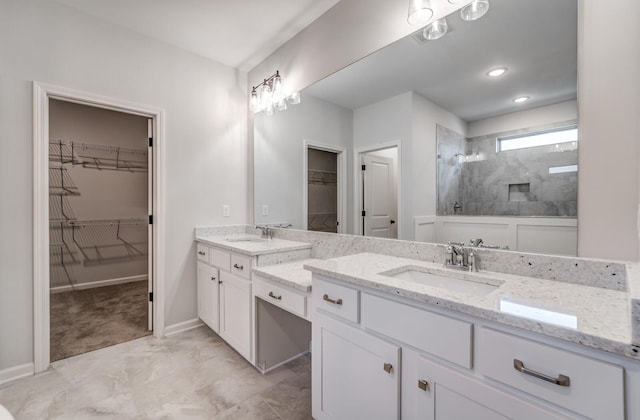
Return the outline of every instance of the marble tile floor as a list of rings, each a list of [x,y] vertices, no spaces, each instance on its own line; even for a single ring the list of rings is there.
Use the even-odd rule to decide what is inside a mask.
[[[303,356],[265,375],[260,373],[207,327],[201,327],[162,339],[150,336],[55,362],[48,371],[0,387],[0,402],[18,419],[241,419],[296,420],[311,419],[311,356]]]

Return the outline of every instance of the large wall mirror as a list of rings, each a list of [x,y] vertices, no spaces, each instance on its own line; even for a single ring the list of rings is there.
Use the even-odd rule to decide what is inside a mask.
[[[301,91],[301,103],[271,116],[256,113],[254,126],[255,224],[290,224],[295,228],[434,242],[467,242],[473,238],[479,244],[523,251],[575,255],[577,246],[577,172],[578,168],[577,59],[577,0],[490,0],[489,12],[477,21],[462,21],[459,11],[447,17],[448,31],[437,40],[427,40],[422,30],[398,41],[312,85]],[[503,74],[490,73],[503,68]]]

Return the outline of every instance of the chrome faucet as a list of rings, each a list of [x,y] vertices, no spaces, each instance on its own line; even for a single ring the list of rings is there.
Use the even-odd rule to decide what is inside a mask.
[[[466,270],[472,272],[478,272],[476,256],[472,248],[465,247],[463,243],[453,242],[448,242],[445,252],[446,254],[444,266],[446,268],[451,268],[459,270]]]
[[[470,239],[470,246],[474,247],[478,247],[482,245],[483,243],[483,239],[479,238],[477,239]]]
[[[269,226],[265,225],[262,226],[256,225],[256,229],[260,229],[262,231],[261,233],[261,237],[263,238],[272,239],[273,237],[273,231]]]

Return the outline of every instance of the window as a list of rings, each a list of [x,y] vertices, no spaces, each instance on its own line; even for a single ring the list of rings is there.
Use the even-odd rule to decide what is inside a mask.
[[[559,148],[561,144],[572,143],[573,149],[577,144],[578,139],[577,126],[572,126],[564,127],[518,135],[499,137],[496,140],[497,151],[500,152],[540,146],[555,145]],[[563,146],[562,150],[567,150]]]

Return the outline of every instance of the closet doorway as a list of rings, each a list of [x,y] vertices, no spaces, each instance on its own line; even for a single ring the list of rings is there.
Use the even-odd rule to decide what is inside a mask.
[[[345,150],[342,148],[305,141],[304,147],[303,190],[303,225],[307,230],[337,233],[344,233],[345,226],[343,222],[345,211],[344,206],[346,202],[346,186],[344,177],[346,161],[344,157]]]
[[[147,117],[57,99],[49,98],[49,163],[50,313],[50,361],[57,360],[149,335],[153,326],[151,300],[153,284],[150,268],[152,235],[150,226],[152,178],[150,154],[153,120]]]

